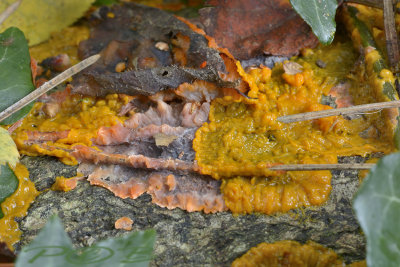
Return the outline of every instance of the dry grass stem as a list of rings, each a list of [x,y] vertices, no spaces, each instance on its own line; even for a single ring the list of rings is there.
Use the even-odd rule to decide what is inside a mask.
[[[16,10],[19,6],[21,4],[22,0],[18,0],[6,8],[6,10],[0,14],[0,25]]]
[[[400,100],[394,100],[396,101],[383,102],[368,104],[354,106],[345,108],[341,108],[326,110],[303,113],[278,117],[277,120],[284,123],[289,123],[303,121],[311,120],[321,118],[333,116],[345,115],[356,114],[362,114],[369,111],[373,111],[385,109],[390,108],[395,108],[400,107]]]
[[[281,171],[301,171],[322,170],[368,170],[374,166],[376,165],[372,163],[354,163],[352,164],[299,164],[281,165],[277,165],[269,168],[270,170]]]

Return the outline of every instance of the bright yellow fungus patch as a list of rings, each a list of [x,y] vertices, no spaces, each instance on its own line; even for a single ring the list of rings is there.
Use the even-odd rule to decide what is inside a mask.
[[[59,111],[51,118],[43,112],[43,103],[36,103],[34,107],[27,117],[23,120],[23,124],[14,132],[12,136],[19,150],[22,154],[34,156],[42,155],[57,156],[64,164],[73,165],[77,164],[76,159],[70,155],[68,149],[75,145],[82,144],[88,146],[92,146],[92,139],[96,137],[98,129],[103,126],[112,126],[118,123],[122,123],[127,118],[118,116],[118,112],[122,106],[130,101],[130,97],[122,95],[112,94],[103,99],[97,99],[93,97],[74,95],[67,97],[66,101],[59,103]],[[47,141],[46,145],[40,144],[36,144],[30,145],[28,141],[30,133],[38,132],[36,131],[58,134],[66,133],[65,138],[58,139],[56,142]]]
[[[317,243],[310,241],[303,245],[295,241],[280,241],[273,243],[262,243],[252,248],[245,254],[241,257],[237,259],[232,263],[232,267],[243,266],[243,267],[262,266],[314,266],[339,267],[346,266],[344,263],[334,251]],[[358,262],[347,266],[366,266],[365,262]]]
[[[308,51],[304,57],[293,59],[303,67],[303,71],[294,75],[284,73],[282,64],[277,64],[270,72],[265,67],[251,70],[248,74],[240,70],[242,77],[250,83],[249,96],[256,99],[242,98],[236,101],[230,97],[217,99],[212,102],[209,118],[210,122],[205,124],[197,131],[193,146],[196,152],[196,159],[202,173],[210,175],[216,179],[223,179],[222,189],[227,207],[235,213],[243,213],[260,212],[268,214],[283,212],[303,206],[318,205],[326,201],[331,189],[331,175],[330,171],[294,172],[279,173],[268,169],[269,165],[284,164],[338,163],[337,156],[365,155],[380,151],[387,153],[393,150],[393,141],[383,134],[359,136],[366,132],[385,133],[385,123],[380,113],[364,115],[349,121],[342,117],[331,117],[308,121],[286,124],[276,121],[279,116],[312,111],[330,109],[330,106],[321,104],[322,97],[334,91],[333,87],[343,81],[349,84],[348,94],[347,98],[355,97],[354,102],[358,104],[374,102],[374,94],[368,94],[371,90],[369,84],[358,74],[350,74],[356,58],[350,43],[336,43],[331,46]],[[327,63],[326,68],[317,68],[316,60],[322,60]],[[364,69],[359,69],[357,73],[363,73]],[[382,73],[390,79],[390,74]]]
[[[63,176],[57,176],[54,183],[51,187],[51,190],[58,191],[62,191],[67,192],[73,190],[77,185],[77,181],[83,178],[83,175],[78,174],[78,175],[73,177],[67,178]]]
[[[19,184],[17,190],[3,202],[1,204],[1,208],[4,213],[4,217],[0,219],[0,242],[5,242],[12,251],[13,249],[13,245],[18,242],[22,233],[19,229],[18,224],[15,220],[15,218],[21,218],[25,216],[30,205],[34,200],[39,193],[36,189],[33,182],[29,178],[29,173],[25,166],[17,162],[14,172],[19,181]]]

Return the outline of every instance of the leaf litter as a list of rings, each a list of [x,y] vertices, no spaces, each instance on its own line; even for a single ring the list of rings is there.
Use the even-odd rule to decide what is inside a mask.
[[[223,50],[218,50],[216,46],[212,47],[204,34],[194,31],[185,21],[158,9],[126,3],[122,5],[100,8],[89,19],[93,29],[89,39],[80,43],[79,50],[79,57],[84,58],[97,53],[102,54],[102,59],[96,64],[79,74],[73,81],[73,92],[88,95],[103,96],[112,93],[151,95],[169,88],[176,88],[183,83],[191,83],[196,80],[201,80],[214,83],[221,87],[238,87],[242,82],[235,68],[229,69],[225,61],[233,61],[232,57]],[[125,63],[126,71],[118,72],[114,69],[120,63]],[[166,44],[170,49],[159,49],[160,42]],[[230,73],[237,76],[232,79],[226,79]]]

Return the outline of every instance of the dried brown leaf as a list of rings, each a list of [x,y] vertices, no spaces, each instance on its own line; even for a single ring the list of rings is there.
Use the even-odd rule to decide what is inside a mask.
[[[312,32],[310,27],[303,21],[291,7],[289,1],[281,0],[233,0],[229,1],[215,0],[211,0],[206,3],[213,6],[200,10],[201,20],[205,27],[206,33],[214,38],[219,46],[228,48],[231,53],[236,57],[240,59],[247,59],[263,53],[275,55],[290,56],[298,54],[301,49],[307,47],[315,47],[319,42]]]

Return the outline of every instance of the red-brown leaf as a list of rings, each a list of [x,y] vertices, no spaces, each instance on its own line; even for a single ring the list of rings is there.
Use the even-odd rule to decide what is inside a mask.
[[[298,54],[300,49],[307,47],[313,47],[318,44],[318,40],[312,32],[310,27],[303,21],[291,7],[289,1],[281,0],[232,0],[228,1],[218,0],[210,0],[206,4],[213,6],[200,10],[201,20],[205,27],[206,32],[214,38],[219,46],[228,48],[231,53],[237,58],[242,59],[247,59],[263,54],[290,56]]]

